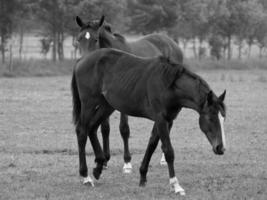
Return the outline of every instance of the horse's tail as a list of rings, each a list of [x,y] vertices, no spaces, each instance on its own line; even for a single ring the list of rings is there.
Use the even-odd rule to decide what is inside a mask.
[[[71,84],[72,95],[73,99],[72,97],[73,103],[73,122],[76,126],[78,122],[79,122],[81,110],[81,103],[78,90],[75,76],[75,72],[73,71],[72,79]]]

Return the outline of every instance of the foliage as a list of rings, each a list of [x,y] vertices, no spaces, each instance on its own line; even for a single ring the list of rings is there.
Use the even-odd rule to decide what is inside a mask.
[[[14,0],[1,0],[0,3],[0,35],[1,39],[0,48],[2,56],[2,62],[5,63],[5,55],[7,40],[11,35],[13,30],[14,20],[13,16],[16,10],[17,9],[18,9],[20,5],[18,1]]]
[[[18,33],[20,37],[20,46],[22,51],[23,37],[24,32],[33,29],[38,29],[43,37],[51,41],[53,60],[64,60],[63,44],[65,39],[69,35],[73,37],[73,42],[79,30],[74,20],[76,15],[80,16],[85,20],[93,20],[98,19],[105,14],[107,22],[111,23],[115,31],[124,32],[129,32],[137,34],[146,34],[156,32],[166,32],[177,41],[183,42],[184,49],[190,41],[193,45],[193,49],[196,56],[200,55],[199,49],[203,49],[202,43],[209,43],[211,48],[211,54],[218,58],[224,58],[226,53],[229,60],[232,56],[232,46],[233,42],[238,45],[239,57],[241,58],[243,48],[248,46],[248,57],[250,54],[251,45],[255,44],[259,46],[261,56],[267,45],[267,41],[266,37],[267,31],[267,4],[265,0],[0,0],[0,29],[2,60],[3,62],[7,43],[13,33]],[[218,43],[214,42],[215,37],[220,38]],[[200,44],[198,48],[196,44],[199,40]]]
[[[129,15],[131,19],[129,26],[129,30],[136,33],[142,33],[144,34],[165,30],[175,25],[177,19],[176,8],[177,4],[175,0],[165,0],[167,1],[157,0],[153,1],[149,0],[140,0],[136,1],[132,0],[128,0],[128,5]]]

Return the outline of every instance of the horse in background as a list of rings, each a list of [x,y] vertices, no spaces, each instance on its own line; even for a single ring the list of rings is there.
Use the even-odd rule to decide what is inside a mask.
[[[174,62],[179,63],[183,63],[183,54],[179,46],[172,39],[165,35],[159,34],[150,34],[143,37],[135,41],[128,42],[123,36],[117,33],[113,33],[112,30],[111,25],[106,22],[103,15],[100,20],[96,20],[90,21],[85,23],[81,18],[77,16],[76,18],[76,22],[80,28],[80,32],[77,37],[78,47],[79,45],[82,56],[87,54],[100,48],[113,48],[128,52],[141,57],[153,57],[161,55],[167,57]],[[130,130],[128,122],[128,116],[121,112],[120,119],[120,124],[119,126],[121,135],[123,139],[124,147],[124,161],[123,172],[130,173],[132,169],[131,160],[131,155],[129,149],[128,141],[130,136]],[[108,162],[110,157],[109,142],[109,131],[110,133],[109,118],[101,124],[101,130],[103,138],[104,151]],[[162,154],[161,165],[166,165],[164,154]]]
[[[72,82],[73,108],[73,116],[76,127],[78,141],[80,161],[80,174],[84,179],[85,182],[93,184],[92,179],[88,176],[88,172],[85,155],[85,147],[88,135],[95,154],[96,167],[93,170],[93,174],[96,179],[100,178],[106,157],[100,145],[97,135],[97,128],[113,113],[115,109],[130,116],[141,117],[154,121],[153,127],[146,151],[140,167],[140,186],[145,186],[147,181],[147,173],[150,160],[160,140],[162,144],[162,149],[165,155],[168,166],[169,176],[169,183],[174,192],[185,196],[185,191],[180,185],[178,180],[175,175],[174,164],[174,152],[170,138],[170,132],[173,122],[183,107],[192,109],[199,113],[199,125],[210,143],[215,154],[219,155],[223,155],[225,150],[225,138],[223,122],[226,116],[226,110],[224,102],[226,90],[219,97],[211,90],[209,85],[201,77],[187,69],[181,63],[175,63],[163,56],[152,58],[145,58],[132,55],[125,52],[109,48],[102,48],[84,56],[77,62],[73,72]]]

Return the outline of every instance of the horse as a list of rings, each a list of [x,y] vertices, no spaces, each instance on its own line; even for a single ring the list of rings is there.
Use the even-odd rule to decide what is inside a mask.
[[[160,139],[162,144],[162,149],[165,155],[168,167],[170,185],[174,192],[185,196],[185,191],[180,185],[178,180],[175,175],[174,164],[174,153],[169,134],[174,120],[183,107],[195,110],[199,113],[199,125],[210,143],[215,154],[223,155],[225,151],[225,137],[223,124],[226,116],[226,107],[224,103],[226,89],[218,98],[210,88],[207,82],[199,76],[188,69],[182,64],[174,62],[163,56],[152,58],[146,58],[140,57],[118,50],[110,48],[101,48],[90,53],[83,57],[77,62],[72,74],[73,118],[75,123],[79,149],[80,163],[79,171],[85,183],[94,183],[88,173],[85,155],[85,147],[88,135],[95,155],[96,166],[93,170],[93,175],[97,181],[100,177],[106,157],[100,145],[97,135],[97,130],[100,124],[108,118],[113,113],[115,109],[130,116],[146,118],[154,121],[153,127],[146,151],[139,169],[140,175],[139,186],[145,186],[147,181],[147,173],[150,160],[152,155]]]
[[[143,37],[135,41],[129,42],[120,34],[112,32],[111,25],[106,22],[103,15],[100,20],[95,20],[84,23],[82,19],[77,16],[76,19],[76,23],[80,28],[80,32],[77,37],[78,47],[79,45],[82,56],[87,54],[97,49],[102,48],[113,48],[125,51],[141,57],[151,57],[161,55],[168,57],[175,62],[183,63],[183,54],[181,50],[177,44],[173,40],[167,36],[160,34],[150,34]],[[132,168],[131,161],[131,155],[129,149],[128,140],[130,136],[130,129],[128,123],[128,116],[122,113],[121,112],[120,119],[120,132],[123,139],[124,147],[124,160],[123,173],[131,173]],[[105,154],[109,161],[110,156],[108,140],[110,128],[109,127],[109,118],[105,121],[101,125],[101,129],[104,143],[103,144]],[[161,165],[167,165],[165,158],[163,152],[160,162]]]

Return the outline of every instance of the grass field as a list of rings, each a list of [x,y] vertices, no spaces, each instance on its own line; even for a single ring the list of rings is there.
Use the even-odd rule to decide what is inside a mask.
[[[176,157],[175,164],[176,174],[187,194],[184,198],[171,193],[169,189],[167,168],[159,165],[161,153],[159,147],[152,158],[148,174],[148,182],[145,188],[138,187],[140,162],[145,151],[152,125],[150,121],[144,119],[130,118],[130,126],[131,130],[130,147],[132,154],[133,173],[129,175],[122,174],[122,167],[123,163],[122,152],[123,146],[118,130],[119,117],[118,113],[114,113],[111,118],[111,147],[112,155],[108,169],[104,171],[95,188],[82,185],[78,173],[78,159],[76,137],[71,120],[71,111],[70,76],[48,77],[0,78],[0,200],[54,199],[58,200],[79,199],[107,199],[111,200],[126,199],[190,199],[194,200],[221,199],[242,199],[267,200],[267,194],[267,100],[267,71],[259,70],[236,71],[232,70],[217,70],[215,71],[199,71],[198,73],[204,77],[217,94],[227,88],[226,102],[228,110],[225,124],[226,140],[228,147],[225,156],[217,156],[212,153],[210,145],[198,126],[198,115],[193,111],[184,109],[176,120],[171,135]],[[87,159],[90,174],[94,166],[91,146],[90,143],[87,147]]]

